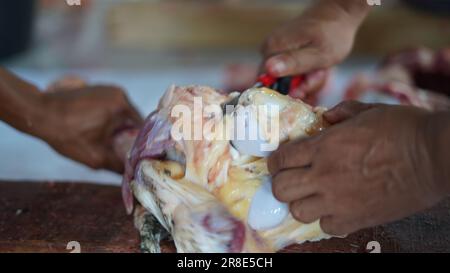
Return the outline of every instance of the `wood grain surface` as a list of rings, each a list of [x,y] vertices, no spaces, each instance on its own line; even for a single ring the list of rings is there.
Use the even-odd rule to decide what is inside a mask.
[[[81,252],[139,252],[139,241],[138,234],[134,227],[132,217],[126,215],[122,203],[119,187],[97,185],[85,183],[34,183],[24,182],[14,183],[6,182],[0,182],[0,252],[71,252],[65,248],[70,241],[78,241],[81,246]],[[381,252],[450,252],[450,200],[447,200],[430,210],[391,224],[357,232],[343,239],[335,238],[318,242],[292,246],[285,249],[281,252],[367,252],[366,247],[369,242],[376,241],[380,244]],[[172,242],[165,241],[161,247],[163,252],[175,252]]]
[[[69,241],[78,241],[81,246],[81,252],[139,252],[139,239],[133,224],[132,218],[126,215],[121,199],[120,188],[111,186],[103,186],[80,183],[0,183],[0,252],[70,252],[66,248]]]

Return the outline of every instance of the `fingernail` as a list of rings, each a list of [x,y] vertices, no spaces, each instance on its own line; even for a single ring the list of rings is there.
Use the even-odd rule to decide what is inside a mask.
[[[273,72],[278,73],[282,73],[286,70],[286,66],[284,62],[280,61],[275,61],[275,62],[272,68],[273,70]]]
[[[269,73],[273,75],[271,76],[277,76],[284,73],[286,69],[287,69],[286,64],[284,61],[277,57],[271,57],[266,63],[266,68]]]

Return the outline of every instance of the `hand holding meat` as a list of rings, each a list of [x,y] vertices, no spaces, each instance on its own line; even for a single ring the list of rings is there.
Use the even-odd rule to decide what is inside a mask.
[[[119,130],[131,127],[139,127],[142,121],[141,117],[129,102],[123,91],[119,88],[111,86],[87,86],[84,82],[73,79],[69,81],[61,81],[53,85],[48,92],[41,92],[36,86],[24,81],[5,70],[0,70],[0,118],[15,128],[19,130],[42,139],[47,142],[50,146],[63,155],[96,169],[107,169],[119,172],[123,172],[123,161],[113,152],[113,136]]]
[[[434,205],[450,193],[450,177],[445,167],[445,149],[449,149],[444,139],[449,133],[450,116],[448,112],[432,113],[417,108],[402,106],[370,105],[352,102],[345,102],[324,114],[324,118],[334,125],[316,136],[283,145],[280,149],[272,154],[268,162],[269,171],[273,174],[273,189],[275,197],[284,202],[289,202],[292,215],[301,222],[309,223],[321,218],[321,228],[328,234],[340,235],[350,233],[360,229],[385,223],[405,217]]]
[[[42,99],[42,104],[48,106],[48,116],[47,121],[51,121],[50,127],[45,127],[45,134],[44,138],[50,146],[63,155],[87,165],[95,169],[108,169],[119,173],[123,172],[123,162],[113,150],[114,135],[124,129],[139,127],[142,121],[140,116],[127,99],[123,91],[117,87],[107,86],[92,86],[80,89],[70,90],[45,94]]]

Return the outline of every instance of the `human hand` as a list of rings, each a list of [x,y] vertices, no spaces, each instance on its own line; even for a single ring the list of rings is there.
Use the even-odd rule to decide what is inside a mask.
[[[37,135],[46,141],[50,146],[61,154],[95,169],[108,169],[120,173],[124,170],[124,162],[114,151],[113,143],[115,134],[124,129],[139,128],[143,121],[140,115],[130,103],[122,89],[112,86],[85,86],[83,87],[60,90],[53,90],[42,95],[40,106],[45,109],[44,120],[40,120]]]
[[[450,192],[447,179],[442,176],[441,164],[434,145],[434,137],[432,114],[417,108],[401,106],[374,105],[351,102],[345,102],[324,114],[325,119],[335,125],[316,136],[281,145],[269,158],[268,163],[269,170],[273,176],[273,192],[276,198],[289,204],[292,215],[301,222],[308,223],[321,219],[321,226],[325,233],[336,235],[343,235],[365,228],[396,220],[433,206]]]
[[[115,134],[124,129],[135,129],[140,127],[143,121],[139,114],[130,103],[122,89],[112,86],[90,86],[78,77],[66,77],[52,84],[45,92],[41,92],[38,87],[24,80],[7,70],[0,67],[0,119],[18,130],[42,139],[61,154],[96,169],[104,168],[122,173],[124,166],[123,158],[117,153],[123,153],[120,147],[113,145],[113,141],[125,141],[120,138],[115,138]]]
[[[279,77],[298,74],[302,74],[328,68],[342,61],[350,52],[352,48],[355,35],[359,25],[357,18],[338,5],[330,3],[334,1],[325,1],[328,3],[315,6],[307,11],[297,18],[280,27],[270,34],[264,43],[262,51],[264,60],[264,66],[267,72]]]

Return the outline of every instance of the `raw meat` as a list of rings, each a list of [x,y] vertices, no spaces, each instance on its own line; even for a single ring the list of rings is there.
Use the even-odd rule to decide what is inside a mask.
[[[183,105],[194,111],[197,98],[201,98],[203,107],[216,106],[221,109],[220,105],[234,97],[236,93],[224,94],[206,86],[191,86],[183,87],[171,86],[161,100],[158,107],[147,119],[145,126],[140,132],[128,158],[123,186],[124,200],[129,213],[133,208],[133,195],[146,210],[150,212],[171,235],[175,243],[178,252],[273,252],[291,244],[318,240],[330,237],[321,230],[319,222],[304,224],[297,222],[289,213],[281,218],[270,214],[266,217],[275,217],[271,223],[277,225],[255,229],[249,226],[249,211],[253,208],[252,217],[257,217],[265,208],[251,207],[252,199],[264,181],[270,180],[265,158],[248,155],[232,146],[230,139],[217,137],[225,131],[214,130],[214,138],[190,139],[186,138],[175,139],[172,129],[176,126],[178,119],[171,114],[177,105]],[[263,88],[246,90],[239,99],[239,106],[244,108],[265,105],[276,105],[279,109],[279,141],[286,141],[315,134],[327,126],[320,116],[324,109],[312,107],[302,102],[268,89]],[[193,125],[213,121],[215,128],[228,128],[220,126],[227,121],[233,121],[235,112],[224,114],[220,111],[212,115],[200,115],[189,121]]]
[[[387,57],[376,73],[372,76],[362,74],[355,77],[352,81],[346,92],[345,99],[359,100],[365,102],[375,102],[393,104],[411,105],[424,108],[430,110],[445,110],[450,108],[450,48],[435,52],[426,48],[418,48],[399,52]]]

